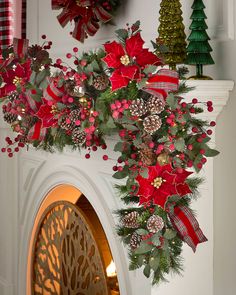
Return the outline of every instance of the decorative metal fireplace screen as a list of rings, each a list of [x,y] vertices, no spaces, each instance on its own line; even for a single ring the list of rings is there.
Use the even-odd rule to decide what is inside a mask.
[[[79,209],[71,203],[66,201],[59,201],[49,206],[44,213],[41,218],[36,231],[33,248],[33,255],[31,271],[32,271],[32,284],[31,289],[33,294],[38,295],[40,294],[47,295],[107,295],[108,293],[106,278],[103,261],[93,234],[88,222]]]

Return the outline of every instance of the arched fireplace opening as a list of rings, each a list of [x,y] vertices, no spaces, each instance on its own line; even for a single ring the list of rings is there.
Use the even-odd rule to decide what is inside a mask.
[[[96,212],[86,197],[76,188],[70,185],[59,185],[49,192],[42,203],[36,216],[31,238],[29,249],[27,283],[27,295],[37,294],[48,295],[58,294],[69,295],[111,295],[119,294],[119,289],[117,277],[112,255],[106,235]]]

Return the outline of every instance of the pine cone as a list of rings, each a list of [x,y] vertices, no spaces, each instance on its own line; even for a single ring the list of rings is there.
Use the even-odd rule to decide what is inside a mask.
[[[74,92],[74,87],[75,89],[76,84],[74,80],[67,80],[65,83],[65,89],[69,95],[73,96]]]
[[[129,109],[132,115],[135,116],[140,116],[138,117],[142,116],[147,113],[147,108],[145,103],[143,99],[137,99],[133,101],[132,100],[131,106],[130,104]]]
[[[152,233],[156,233],[163,229],[164,225],[164,221],[163,220],[160,216],[156,215],[153,215],[148,219],[147,224],[147,229]]]
[[[72,123],[75,123],[77,119],[78,121],[80,113],[81,112],[80,109],[76,109],[72,111],[71,112],[69,116],[69,120],[70,119]]]
[[[162,124],[162,122],[159,116],[157,115],[151,115],[147,117],[146,117],[143,122],[144,129],[148,134],[152,134],[160,128]]]
[[[15,100],[19,98],[19,96],[17,92],[15,91],[11,92],[8,96],[8,98],[10,102],[14,102]]]
[[[11,124],[14,123],[17,119],[17,115],[15,114],[10,113],[12,112],[5,112],[3,117],[5,122],[9,123],[7,124]]]
[[[165,102],[159,97],[155,96],[151,96],[148,100],[147,103],[147,107],[148,111],[152,114],[159,114],[164,110],[165,106]]]
[[[67,123],[67,118],[65,117],[63,117],[58,123],[61,128],[67,131],[72,131],[74,127],[74,123],[73,122]]]
[[[72,134],[72,140],[75,144],[79,145],[83,145],[85,143],[86,139],[86,134],[85,132],[80,130],[81,129],[75,129]]]
[[[93,82],[93,84],[94,88],[100,91],[105,90],[109,84],[109,80],[107,76],[105,75],[100,75],[96,77],[94,77]]]
[[[155,154],[154,154],[152,149],[146,146],[144,148],[140,149],[139,153],[140,155],[140,159],[146,167],[147,166],[151,166],[153,163],[155,159]]]
[[[138,212],[134,211],[132,212],[131,212],[124,216],[122,221],[125,227],[130,228],[138,228],[139,226],[138,220],[137,220],[139,216]]]
[[[138,233],[133,233],[132,237],[131,235],[130,243],[130,247],[134,250],[139,246],[142,240],[142,239],[141,235],[136,234]]]

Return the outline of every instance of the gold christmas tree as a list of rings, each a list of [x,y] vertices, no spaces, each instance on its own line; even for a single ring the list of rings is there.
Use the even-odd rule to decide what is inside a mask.
[[[160,6],[160,19],[159,17],[160,24],[158,30],[159,36],[157,40],[158,45],[164,45],[165,49],[161,53],[164,59],[164,62],[169,65],[171,69],[175,69],[177,64],[184,63],[186,56],[186,36],[184,31],[185,27],[183,21],[182,13],[180,0],[162,0]]]

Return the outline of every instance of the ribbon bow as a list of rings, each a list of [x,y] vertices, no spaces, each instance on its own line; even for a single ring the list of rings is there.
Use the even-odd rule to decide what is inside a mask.
[[[155,96],[160,96],[160,95],[164,98],[166,98],[169,91],[177,91],[179,83],[178,74],[176,71],[174,71],[166,69],[161,69],[156,74],[152,76],[148,79],[144,88],[145,91]]]
[[[207,240],[199,226],[199,224],[192,212],[188,207],[184,206],[175,206],[174,209],[169,211],[169,216],[171,221],[173,225],[177,230],[181,237],[183,241],[187,243],[192,249],[195,252],[198,244],[207,241]]]
[[[113,16],[105,10],[101,5],[92,3],[92,0],[81,0],[77,2],[73,0],[52,0],[52,9],[63,9],[61,13],[57,18],[62,27],[66,26],[68,22],[74,20],[75,22],[75,28],[72,34],[72,36],[81,42],[83,42],[87,35],[93,36],[98,31],[99,27],[98,21],[105,22],[109,21]]]

